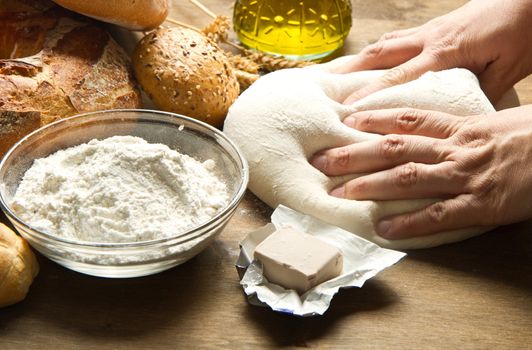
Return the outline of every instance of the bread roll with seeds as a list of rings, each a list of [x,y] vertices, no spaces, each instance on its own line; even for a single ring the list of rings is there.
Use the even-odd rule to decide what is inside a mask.
[[[159,109],[189,116],[203,121],[215,126],[221,126],[229,108],[239,94],[239,86],[234,72],[226,56],[220,48],[203,34],[187,28],[160,28],[144,37],[138,44],[133,55],[133,65],[135,74],[141,86]]]

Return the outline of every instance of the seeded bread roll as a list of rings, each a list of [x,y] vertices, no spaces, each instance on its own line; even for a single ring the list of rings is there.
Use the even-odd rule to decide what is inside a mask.
[[[168,12],[168,0],[89,0],[53,0],[59,5],[71,10],[102,21],[113,23],[132,30],[137,30],[141,31],[156,28],[166,19]]]
[[[186,28],[161,28],[143,37],[137,46],[133,55],[133,68],[138,81],[155,104],[160,109],[186,115],[199,119],[215,126],[221,126],[229,108],[239,94],[239,86],[234,72],[225,54],[215,43],[202,34]]]
[[[6,226],[0,223],[0,307],[7,306],[18,302],[24,299],[34,278],[38,274],[39,268],[37,261],[27,242],[17,235]]]

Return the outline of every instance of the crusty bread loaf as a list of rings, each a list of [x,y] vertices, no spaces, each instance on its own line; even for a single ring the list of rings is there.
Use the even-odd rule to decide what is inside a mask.
[[[202,34],[190,29],[189,28],[161,28],[146,35],[138,44],[133,54],[133,68],[138,81],[158,108],[163,110],[182,114],[196,118],[215,126],[221,126],[229,108],[238,96],[239,92],[239,86],[234,72],[224,52],[212,41]]]
[[[0,110],[0,158],[8,151],[10,147],[23,137],[41,126],[41,122],[40,113],[33,111],[26,111],[28,112],[21,111],[17,112]]]
[[[53,0],[58,4],[68,9],[96,19],[116,24],[132,30],[149,30],[157,27],[166,19],[168,12],[168,0],[110,0]]]
[[[0,138],[2,142],[0,148],[0,158],[12,144],[30,131],[38,127],[61,118],[84,112],[117,108],[138,108],[141,103],[139,91],[132,76],[129,58],[104,29],[94,24],[70,17],[67,11],[55,7],[44,12],[0,13]]]
[[[0,223],[0,307],[11,305],[24,299],[34,278],[38,274],[39,266],[35,257],[26,241],[17,235],[10,229],[6,226]]]
[[[32,13],[43,12],[55,6],[55,4],[50,0],[0,0],[0,13],[4,14],[9,13],[15,14],[26,13],[24,14]]]

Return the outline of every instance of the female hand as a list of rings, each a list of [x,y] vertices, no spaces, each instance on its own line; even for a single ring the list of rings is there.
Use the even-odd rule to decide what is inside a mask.
[[[482,88],[492,103],[496,103],[504,93],[516,83],[532,72],[532,26],[530,22],[532,15],[532,0],[473,0],[449,14],[434,19],[418,27],[384,34],[379,41],[367,47],[337,72],[342,73],[365,70],[392,68],[382,78],[349,96],[344,103],[349,104],[376,91],[415,79],[427,71],[437,71],[457,67],[466,68],[477,74]]]
[[[371,173],[350,181],[332,191],[331,195],[343,198],[362,200],[386,200],[416,198],[441,198],[441,200],[418,211],[383,219],[376,225],[377,233],[389,239],[406,238],[473,226],[488,226],[512,223],[532,217],[532,104],[483,116],[460,117],[438,112],[406,109],[397,109],[357,112],[343,122],[349,126],[364,131],[383,134],[389,134],[378,140],[362,142],[325,151],[315,156],[310,162],[327,175],[342,175],[354,173]]]

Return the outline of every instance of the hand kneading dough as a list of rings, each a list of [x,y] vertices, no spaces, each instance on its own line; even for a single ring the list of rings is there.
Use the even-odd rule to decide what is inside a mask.
[[[317,151],[377,138],[382,136],[355,130],[347,127],[341,121],[355,111],[407,107],[441,111],[457,115],[472,115],[495,111],[479,87],[476,77],[469,71],[461,69],[427,73],[414,81],[375,93],[349,106],[340,104],[348,95],[384,73],[380,71],[369,71],[346,74],[334,74],[329,72],[349,57],[343,57],[327,64],[300,69],[281,70],[262,77],[239,97],[230,109],[224,127],[224,132],[239,145],[249,163],[250,169],[250,179],[249,188],[261,199],[272,207],[282,204],[348,230],[382,246],[397,249],[424,248],[462,240],[485,232],[488,228],[473,228],[415,238],[391,241],[378,236],[373,226],[381,217],[412,211],[423,207],[435,200],[363,201],[341,199],[329,196],[328,192],[338,185],[357,176],[341,177],[328,177],[310,165],[308,161]]]

